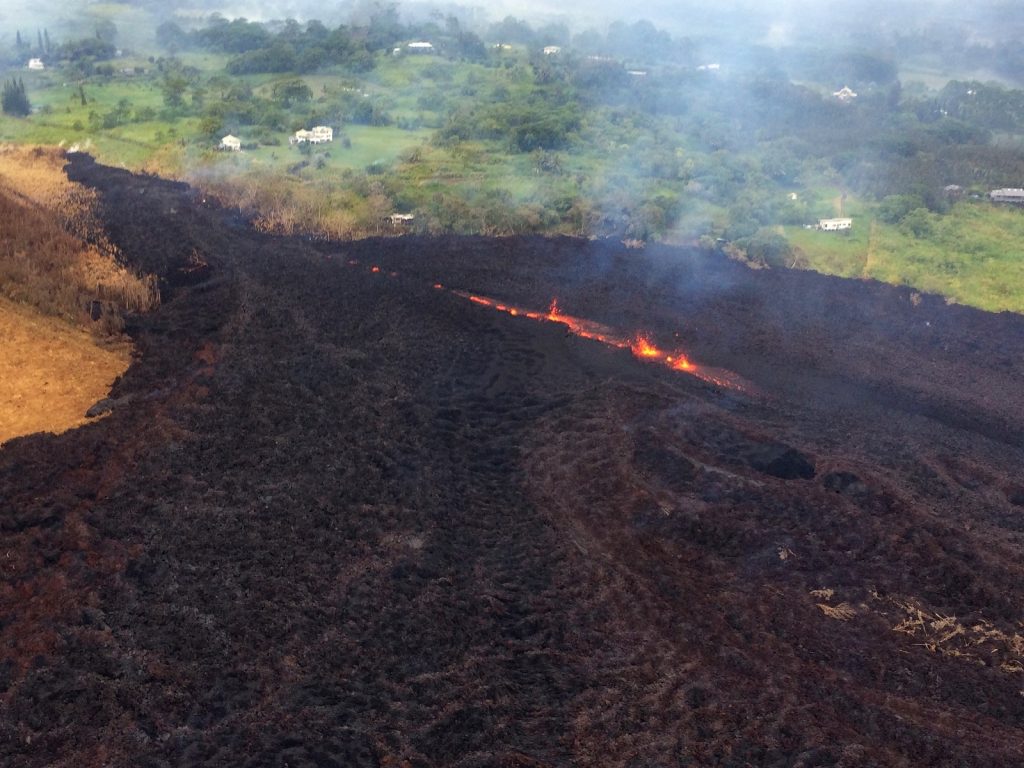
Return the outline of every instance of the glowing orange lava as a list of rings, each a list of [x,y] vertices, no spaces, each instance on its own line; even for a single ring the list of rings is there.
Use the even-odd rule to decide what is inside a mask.
[[[630,345],[630,347],[634,355],[640,358],[653,359],[661,359],[666,357],[665,353],[654,345],[650,341],[644,334],[638,334]]]
[[[618,334],[604,325],[562,313],[556,299],[552,301],[546,313],[537,312],[505,304],[490,298],[452,289],[452,293],[479,305],[484,306],[515,316],[523,316],[533,320],[556,323],[565,326],[570,333],[577,336],[598,341],[606,345],[621,349],[628,349],[640,360],[660,363],[674,371],[683,372],[719,387],[745,391],[750,391],[748,384],[735,374],[724,370],[700,366],[691,361],[682,351],[673,351],[670,355],[661,349],[644,333],[638,333],[631,337]]]
[[[494,299],[454,289],[448,289],[441,282],[436,282],[431,285],[435,290],[445,290],[479,305],[491,308],[514,317],[522,316],[535,321],[556,323],[565,327],[569,333],[579,337],[594,340],[611,347],[630,350],[637,359],[647,362],[658,362],[674,371],[683,372],[719,387],[749,392],[757,392],[752,386],[738,375],[726,370],[699,365],[691,361],[687,355],[677,350],[670,354],[658,347],[647,334],[642,332],[631,335],[623,335],[599,323],[565,314],[559,307],[557,298],[553,298],[546,312],[540,312],[502,303]],[[381,266],[374,265],[369,268],[371,273],[378,274],[382,272]],[[351,266],[361,265],[358,259],[350,259],[346,262]],[[397,271],[389,271],[387,275],[393,278],[398,276]]]
[[[674,370],[685,371],[691,371],[696,370],[696,366],[683,354],[678,353],[674,356],[667,356],[666,361]]]

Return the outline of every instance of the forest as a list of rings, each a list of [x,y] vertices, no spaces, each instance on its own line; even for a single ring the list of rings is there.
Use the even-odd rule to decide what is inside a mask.
[[[762,267],[807,267],[848,276],[879,277],[990,309],[1024,309],[1024,274],[1014,240],[1020,213],[989,204],[990,190],[1024,185],[1021,130],[1024,96],[1005,65],[1011,52],[1003,43],[985,47],[925,30],[904,29],[889,41],[852,37],[837,48],[803,42],[781,47],[675,35],[647,20],[615,21],[600,29],[507,18],[471,23],[453,14],[408,15],[397,5],[375,4],[359,23],[160,15],[145,7],[97,11],[72,35],[49,23],[3,35],[8,72],[0,139],[84,147],[101,159],[191,181],[250,214],[260,228],[338,238],[408,232],[507,235],[532,232],[699,243]],[[325,145],[291,144],[288,137],[316,125],[332,126],[335,140]],[[853,227],[842,233],[820,233],[814,225],[828,217],[850,217]],[[948,63],[944,73],[919,74],[939,51]],[[241,153],[218,151],[224,135],[240,137]],[[46,63],[43,70],[25,69],[29,58]]]

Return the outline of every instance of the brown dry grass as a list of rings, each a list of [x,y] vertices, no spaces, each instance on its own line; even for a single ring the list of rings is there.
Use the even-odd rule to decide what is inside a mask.
[[[104,238],[94,216],[95,192],[69,182],[63,172],[63,151],[53,148],[0,146],[0,294],[20,303],[28,304],[41,312],[79,322],[104,335],[116,333],[122,328],[121,311],[145,311],[159,304],[159,294],[154,277],[137,275],[118,262],[118,253]],[[103,307],[101,323],[90,323],[88,312],[94,301]]]
[[[976,664],[985,664],[987,659],[995,662],[1002,671],[1013,674],[1024,673],[1024,624],[1018,627],[1019,631],[1006,631],[983,619],[964,623],[954,616],[947,616],[930,610],[915,599],[894,597],[889,600],[903,615],[896,614],[900,620],[892,627],[894,631],[915,638],[921,646],[932,652],[945,656],[957,658]]]
[[[84,413],[94,403],[105,396],[114,380],[126,370],[130,361],[130,349],[125,343],[107,349],[97,346],[90,334],[55,318],[45,316],[0,297],[0,444],[14,437],[42,431],[58,433],[85,423]]]

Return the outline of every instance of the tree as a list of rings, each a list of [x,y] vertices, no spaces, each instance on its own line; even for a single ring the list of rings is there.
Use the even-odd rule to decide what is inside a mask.
[[[0,96],[0,102],[4,114],[15,116],[27,116],[31,111],[31,106],[26,94],[24,84],[20,77],[16,82],[13,78],[9,81],[5,81]]]
[[[299,103],[307,102],[311,100],[313,95],[311,89],[300,79],[297,78],[276,83],[272,89],[272,96],[284,109],[290,109],[294,104]]]
[[[104,19],[97,22],[96,29],[96,38],[112,46],[117,36],[118,32],[116,24],[112,21],[108,19]]]
[[[793,249],[784,236],[772,232],[760,231],[748,239],[740,243],[746,252],[749,259],[755,263],[776,268],[785,268],[798,265]]]
[[[174,52],[188,46],[189,41],[189,37],[182,27],[173,21],[165,21],[156,27],[156,43],[166,50]]]
[[[183,96],[189,84],[187,79],[181,75],[175,72],[168,72],[161,85],[164,103],[167,107],[174,108],[180,108],[184,102]]]

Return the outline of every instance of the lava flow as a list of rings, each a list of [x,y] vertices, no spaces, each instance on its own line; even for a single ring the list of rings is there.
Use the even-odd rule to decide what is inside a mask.
[[[682,352],[674,351],[670,354],[656,346],[645,333],[637,333],[630,338],[615,333],[612,329],[595,322],[565,314],[558,307],[557,300],[553,300],[546,314],[508,305],[489,298],[453,289],[453,293],[474,303],[516,316],[522,316],[535,320],[557,323],[565,326],[573,335],[594,340],[619,349],[629,349],[635,357],[641,360],[660,363],[673,370],[686,373],[719,387],[750,392],[750,385],[733,372],[696,365]]]

